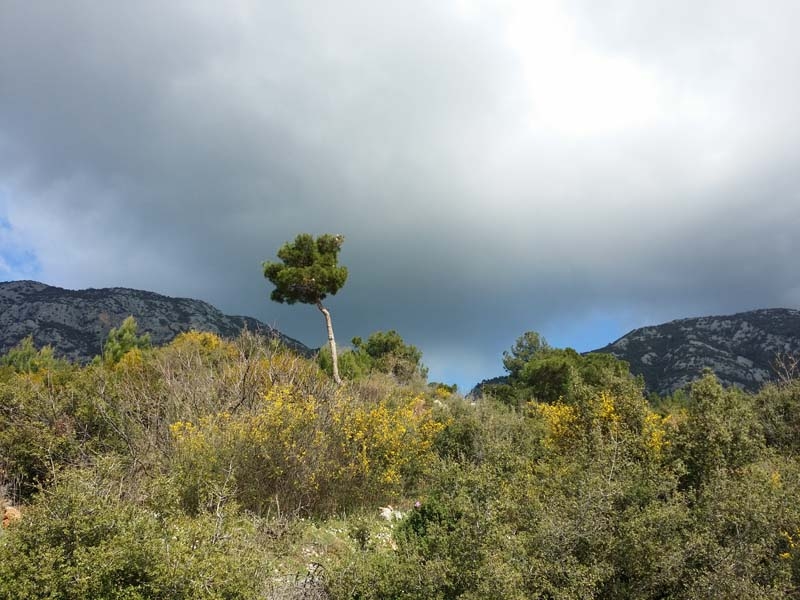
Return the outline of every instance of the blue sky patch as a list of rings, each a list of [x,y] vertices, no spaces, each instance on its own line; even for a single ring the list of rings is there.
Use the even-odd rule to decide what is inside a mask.
[[[38,276],[41,272],[41,265],[34,250],[22,241],[13,226],[6,213],[5,206],[5,196],[0,189],[0,280],[6,280],[29,279]]]

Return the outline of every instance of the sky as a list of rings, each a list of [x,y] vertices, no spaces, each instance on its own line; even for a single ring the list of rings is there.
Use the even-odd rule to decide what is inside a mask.
[[[800,4],[794,0],[739,1],[529,0],[356,1],[178,0],[40,2],[0,0],[0,280],[29,279],[72,289],[122,286],[208,301],[227,313],[254,316],[314,348],[327,341],[322,316],[313,306],[271,303],[261,264],[299,232],[344,234],[340,261],[351,273],[342,291],[328,299],[339,345],[378,330],[394,329],[422,351],[432,380],[458,383],[462,390],[502,372],[501,356],[525,330],[540,331],[552,345],[585,351],[603,346],[637,327],[688,317],[775,307],[800,308],[800,37]]]

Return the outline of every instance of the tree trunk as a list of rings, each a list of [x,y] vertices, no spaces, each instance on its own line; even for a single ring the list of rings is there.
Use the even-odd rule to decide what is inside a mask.
[[[321,302],[317,302],[317,306],[325,318],[332,358],[332,369],[334,381],[338,385],[342,384],[338,369],[338,360],[336,346],[331,318],[329,310],[323,306]]]

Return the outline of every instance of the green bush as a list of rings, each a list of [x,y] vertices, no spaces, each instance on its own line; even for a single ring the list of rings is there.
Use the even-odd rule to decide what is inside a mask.
[[[36,373],[44,369],[54,370],[62,368],[68,368],[68,363],[54,357],[52,346],[46,346],[38,350],[36,349],[32,336],[28,336],[21,341],[4,355],[0,357],[0,367],[7,367],[11,370],[18,373]]]
[[[391,375],[401,384],[406,384],[416,380],[424,380],[427,376],[428,370],[421,362],[422,352],[413,345],[407,344],[394,329],[386,332],[378,331],[371,334],[365,343],[360,337],[352,338],[353,348],[345,350],[338,355],[340,372],[345,379],[354,380],[362,379],[372,373],[383,373]],[[332,374],[332,359],[329,347],[323,347],[319,353],[318,360],[321,368],[328,374]]]
[[[81,409],[86,403],[86,398],[73,398],[69,391],[73,371],[51,371],[43,369],[33,373],[16,373],[5,382],[0,382],[0,486],[4,479],[13,484],[23,498],[30,497],[39,486],[50,481],[56,469],[62,464],[72,464],[80,460],[82,453],[83,432],[87,430],[87,424],[81,420]]]
[[[216,598],[261,598],[268,581],[264,574],[269,565],[263,559],[253,523],[224,508],[216,514],[204,515],[196,519],[174,518],[166,521],[165,514],[123,498],[117,477],[107,478],[96,470],[71,470],[60,473],[56,484],[39,496],[34,504],[27,509],[22,520],[8,528],[0,537],[0,598],[20,600],[43,598],[173,599]]]
[[[146,350],[151,347],[149,334],[145,334],[141,336],[137,335],[138,325],[133,316],[128,316],[122,323],[119,328],[112,328],[109,333],[106,340],[103,345],[102,359],[107,365],[112,366],[118,363],[126,353],[135,350]]]
[[[724,389],[711,373],[692,385],[686,417],[679,428],[674,449],[674,457],[683,461],[688,469],[683,481],[686,487],[698,489],[710,481],[718,470],[734,471],[756,460],[764,448],[763,431],[757,417],[753,397],[735,389]]]
[[[796,379],[777,384],[770,384],[761,389],[755,397],[755,403],[758,416],[763,429],[767,444],[782,451],[796,455],[800,454],[800,379]]]

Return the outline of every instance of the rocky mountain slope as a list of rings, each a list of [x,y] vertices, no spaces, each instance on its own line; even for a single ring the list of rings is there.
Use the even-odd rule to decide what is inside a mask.
[[[797,354],[800,350],[800,311],[789,309],[762,309],[732,315],[682,319],[659,325],[634,330],[612,343],[595,351],[609,353],[630,363],[632,373],[643,375],[648,390],[664,394],[670,393],[684,386],[700,376],[705,368],[710,368],[724,384],[737,386],[755,392],[763,383],[775,377],[774,362],[778,354]]]
[[[112,327],[117,327],[128,315],[133,315],[139,326],[139,331],[149,333],[154,344],[158,345],[168,342],[181,332],[193,329],[210,332],[226,337],[234,337],[244,328],[278,338],[288,346],[302,353],[311,352],[306,346],[254,318],[226,315],[208,303],[194,299],[173,298],[145,291],[122,288],[68,290],[31,281],[13,281],[0,284],[0,354],[5,353],[26,336],[32,335],[37,346],[51,345],[58,356],[65,357],[73,361],[86,362],[101,352],[101,345]]]

